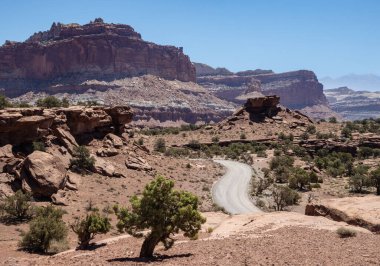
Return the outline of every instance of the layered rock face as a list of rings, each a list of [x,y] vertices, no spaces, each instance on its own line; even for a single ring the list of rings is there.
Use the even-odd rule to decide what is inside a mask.
[[[333,110],[341,115],[344,119],[351,120],[358,120],[368,118],[380,118],[380,92],[358,91],[351,90],[347,87],[340,87],[340,88],[325,90],[326,95],[330,105]]]
[[[66,139],[63,129],[71,132],[72,135],[77,136],[88,134],[103,134],[109,132],[118,132],[127,123],[131,122],[133,114],[130,108],[126,106],[106,107],[99,107],[87,108],[75,107],[64,108],[44,109],[40,108],[10,109],[0,110],[0,146],[8,144],[16,145],[31,142],[39,139],[50,134],[56,135],[61,139]]]
[[[111,80],[147,74],[155,75],[170,80],[195,81],[195,68],[181,48],[170,46],[162,46],[142,40],[140,35],[129,26],[120,24],[108,24],[99,19],[94,22],[84,25],[54,23],[49,31],[36,33],[23,43],[7,42],[0,48],[0,88],[5,89],[5,94],[9,96],[17,96],[29,90],[42,90],[50,88],[55,84],[63,84],[75,85],[83,81],[91,79],[104,80]]]
[[[249,71],[239,72],[234,75],[224,76],[206,76],[197,78],[197,82],[213,91],[217,96],[230,101],[241,103],[245,101],[246,97],[238,97],[253,92],[258,92],[267,95],[278,95],[281,99],[281,104],[292,109],[301,109],[308,106],[321,105],[329,105],[323,92],[323,85],[319,83],[317,77],[313,72],[304,70],[277,74],[270,71],[259,70]]]
[[[100,138],[103,138],[103,142],[97,154],[103,157],[118,155],[120,150],[127,142],[123,135],[125,124],[131,122],[133,114],[129,106],[103,107],[86,107],[75,106],[67,108],[59,108],[47,109],[37,108],[15,109],[0,110],[0,177],[8,178],[0,180],[0,195],[10,195],[12,191],[20,189],[30,192],[36,197],[51,198],[55,204],[65,204],[62,195],[64,187],[77,191],[80,180],[72,173],[67,171],[70,166],[70,161],[75,155],[75,149],[81,142],[86,143],[93,141],[98,144]],[[101,158],[96,158],[93,171],[102,175],[120,177],[125,175],[121,173],[110,163]],[[148,169],[149,164],[144,162],[144,170]],[[142,163],[136,162],[135,166],[139,167]],[[120,137],[110,132],[119,133]],[[136,157],[136,153],[128,157]],[[40,145],[37,149],[36,143]]]
[[[80,86],[86,87],[86,91],[78,93],[57,93],[61,90],[59,86],[54,88],[57,92],[52,95],[61,99],[65,97],[73,104],[79,101],[85,101],[89,100],[110,106],[125,105],[131,106],[134,110],[134,121],[140,125],[159,126],[178,126],[179,124],[190,123],[218,122],[232,113],[235,109],[235,105],[214,96],[211,92],[197,84],[190,82],[186,82],[166,80],[153,75],[145,75],[141,77],[127,78],[110,82],[103,82],[94,80],[85,82]],[[15,102],[23,102],[35,103],[38,99],[48,96],[44,93],[29,93],[11,100]]]
[[[329,105],[323,91],[323,86],[318,80],[315,74],[311,71],[302,70],[298,71],[275,74],[267,74],[254,76],[261,82],[261,89],[263,94],[268,95],[272,95],[274,94],[280,96],[281,100],[281,104],[293,109],[301,109],[308,106],[319,105]]]

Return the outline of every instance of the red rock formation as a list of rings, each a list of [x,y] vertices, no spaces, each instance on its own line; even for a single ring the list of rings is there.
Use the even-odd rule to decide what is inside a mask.
[[[197,82],[213,91],[215,95],[223,99],[235,102],[242,102],[238,96],[253,92],[260,92],[265,95],[278,95],[281,99],[280,103],[285,106],[294,109],[300,109],[308,106],[321,105],[329,106],[327,100],[323,92],[323,85],[318,80],[316,76],[312,71],[302,70],[298,71],[275,74],[268,71],[251,71],[239,72],[235,75],[223,76],[216,76],[198,77]]]
[[[187,56],[183,54],[182,49],[171,46],[162,46],[142,40],[140,34],[136,33],[130,26],[118,24],[108,24],[98,21],[81,26],[77,24],[53,24],[49,31],[36,33],[23,43],[8,42],[0,48],[0,88],[4,88],[6,95],[15,96],[32,89],[36,90],[49,89],[55,84],[65,84],[74,85],[89,79],[109,80],[146,74],[152,74],[169,80],[195,81],[195,69]]]
[[[68,148],[75,143],[67,137],[65,131],[59,130],[55,130],[59,127],[66,128],[72,135],[80,137],[84,134],[103,134],[111,132],[119,132],[124,125],[131,122],[133,114],[129,106],[105,107],[85,107],[75,106],[67,108],[41,109],[43,108],[10,109],[0,110],[0,146],[8,144],[16,145],[31,142],[40,139],[52,132],[60,139],[67,139],[64,144]]]

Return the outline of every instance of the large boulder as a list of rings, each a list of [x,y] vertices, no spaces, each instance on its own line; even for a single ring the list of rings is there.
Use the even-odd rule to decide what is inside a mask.
[[[24,190],[30,190],[35,196],[46,197],[50,197],[54,194],[59,190],[64,188],[66,183],[66,176],[67,170],[64,164],[59,157],[54,156],[48,153],[39,151],[36,151],[26,157],[24,161],[21,176],[22,181]]]

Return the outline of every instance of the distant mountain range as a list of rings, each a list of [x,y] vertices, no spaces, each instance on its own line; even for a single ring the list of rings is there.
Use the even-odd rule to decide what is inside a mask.
[[[319,79],[322,84],[323,84],[325,89],[333,89],[341,87],[347,87],[353,90],[358,91],[380,91],[380,76],[372,74],[360,75],[354,74],[351,74],[336,78],[327,77]]]

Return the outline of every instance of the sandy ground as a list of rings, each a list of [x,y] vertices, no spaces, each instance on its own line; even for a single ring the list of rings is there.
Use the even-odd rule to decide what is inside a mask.
[[[380,255],[378,248],[380,236],[371,234],[361,230],[356,237],[342,239],[333,231],[344,223],[333,222],[322,217],[305,221],[301,214],[278,213],[237,216],[229,218],[225,215],[211,213],[207,216],[217,224],[218,218],[223,221],[209,237],[194,241],[178,241],[171,250],[165,251],[161,245],[156,248],[157,259],[150,261],[145,261],[137,258],[142,240],[133,238],[125,238],[90,251],[77,251],[51,257],[10,258],[3,261],[4,265],[110,265],[143,265],[147,263],[156,265],[379,265]],[[239,224],[233,226],[234,230],[229,229],[233,219]],[[220,235],[219,231],[225,232],[230,231],[229,237]]]

